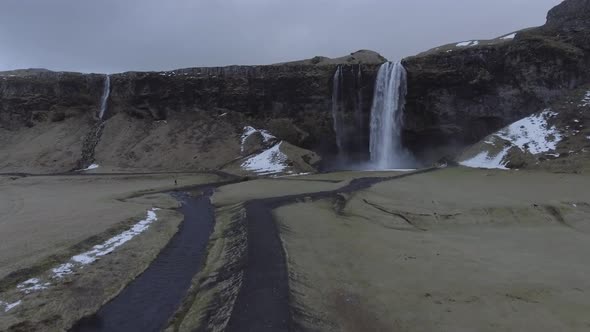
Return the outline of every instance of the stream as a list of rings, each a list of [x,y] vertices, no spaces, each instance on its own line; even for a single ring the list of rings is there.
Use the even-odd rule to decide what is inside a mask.
[[[164,329],[184,298],[191,284],[192,279],[200,270],[205,257],[209,238],[214,226],[214,210],[209,199],[213,191],[211,186],[204,190],[202,195],[192,198],[188,193],[178,192],[171,193],[182,205],[179,210],[185,216],[178,231],[172,238],[146,270],[133,281],[117,296],[111,301],[106,304],[95,314],[79,321],[70,331],[77,332],[104,331],[124,331],[129,332],[160,331]]]

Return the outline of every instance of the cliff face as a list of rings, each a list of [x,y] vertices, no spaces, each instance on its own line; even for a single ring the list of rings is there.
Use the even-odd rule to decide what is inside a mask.
[[[331,113],[332,78],[337,64],[281,64],[268,66],[235,66],[219,68],[197,68],[155,73],[128,73],[112,75],[112,89],[108,116],[123,113],[139,119],[165,120],[173,113],[186,113],[206,111],[219,115],[231,111],[239,113],[261,127],[271,130],[275,135],[307,148],[318,148],[326,151],[333,150],[334,142]],[[359,67],[361,72],[359,89],[363,102],[362,106],[364,116],[368,116],[378,64],[373,63],[355,64],[342,64],[345,75],[346,89],[351,92],[346,100],[348,113],[353,114]],[[350,135],[348,145],[353,150],[359,139],[359,135],[368,129],[361,130],[352,116],[346,121]]]
[[[44,70],[24,70],[0,73],[0,128],[9,129],[17,129],[23,126],[31,127],[43,122],[60,122],[70,117],[86,116],[91,117],[97,112],[105,75],[70,73],[62,72],[58,73]]]
[[[105,75],[58,73],[42,70],[29,70],[0,73],[0,139],[7,144],[0,146],[0,155],[5,156],[0,163],[0,169],[7,171],[34,171],[39,168],[45,171],[64,171],[83,168],[94,162],[109,165],[114,169],[128,168],[162,170],[178,169],[218,168],[240,156],[240,136],[245,125],[267,129],[280,140],[330,153],[336,149],[331,114],[332,79],[338,65],[343,67],[345,96],[341,102],[345,105],[345,130],[348,135],[346,145],[349,150],[365,150],[366,136],[375,76],[379,65],[386,60],[372,51],[359,51],[343,58],[333,59],[317,57],[309,60],[265,66],[234,66],[219,68],[195,68],[164,72],[133,72],[111,75],[108,108],[102,120],[98,119],[98,112],[105,81]],[[29,140],[45,143],[25,148]]]
[[[88,75],[76,73],[57,73],[44,70],[20,70],[0,73],[0,170],[11,172],[63,172],[78,167],[86,152],[84,141],[95,132],[100,99],[105,75]]]
[[[590,8],[590,0],[567,0],[550,10],[547,17],[547,25],[555,29],[560,30],[581,31],[590,29],[590,20],[589,16]]]
[[[430,150],[450,146],[452,153],[456,148],[470,144],[516,120],[543,109],[550,101],[562,93],[587,82],[590,76],[590,61],[588,51],[590,45],[589,0],[567,0],[549,12],[547,24],[542,27],[525,30],[494,40],[473,42],[468,46],[464,43],[444,46],[404,60],[408,73],[408,91],[404,139],[412,151],[425,154]]]

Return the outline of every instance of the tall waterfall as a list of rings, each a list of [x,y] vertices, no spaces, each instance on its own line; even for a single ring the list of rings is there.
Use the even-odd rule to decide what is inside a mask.
[[[406,71],[401,62],[393,63],[389,62],[383,64],[378,71],[371,113],[370,136],[370,155],[372,164],[379,169],[383,169],[400,167],[406,162],[409,157],[401,144],[401,136],[404,107],[407,90]]]
[[[343,123],[344,119],[343,118],[344,106],[342,101],[343,95],[343,77],[342,66],[339,64],[333,78],[332,105],[333,128],[335,132],[336,136],[336,141],[338,149],[339,154],[342,154],[344,152],[343,147],[343,138],[344,132]]]
[[[99,114],[99,118],[102,120],[107,108],[108,100],[110,93],[110,75],[106,75],[104,86],[103,95],[102,93],[100,108]]]
[[[362,83],[362,64],[358,64],[358,70],[356,76],[356,85],[355,87],[356,91],[355,110],[356,124],[358,140],[358,145],[359,151],[363,146],[365,141],[364,128],[363,102],[363,98],[362,94],[363,90]]]

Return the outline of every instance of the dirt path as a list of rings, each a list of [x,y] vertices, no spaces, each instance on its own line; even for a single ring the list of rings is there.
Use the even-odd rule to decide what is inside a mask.
[[[418,171],[406,173],[389,177],[381,177],[354,179],[347,185],[339,189],[319,192],[293,195],[254,200],[246,202],[247,228],[248,239],[247,250],[247,261],[244,272],[243,281],[230,318],[227,331],[288,331],[296,329],[295,323],[291,316],[289,281],[284,249],[279,234],[278,227],[272,215],[272,210],[284,205],[296,202],[301,199],[317,200],[355,192],[369,187],[380,182],[397,179],[433,171],[437,169],[426,169]]]

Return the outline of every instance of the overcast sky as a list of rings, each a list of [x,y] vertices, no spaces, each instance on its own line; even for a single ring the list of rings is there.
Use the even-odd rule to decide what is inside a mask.
[[[242,64],[266,64],[308,58],[318,55],[337,57],[362,49],[374,49],[392,61],[443,44],[462,40],[491,38],[526,27],[542,25],[545,21],[546,12],[562,0],[205,0],[0,0],[0,70],[35,67],[88,72],[117,72],[131,70],[163,70],[185,67]]]

